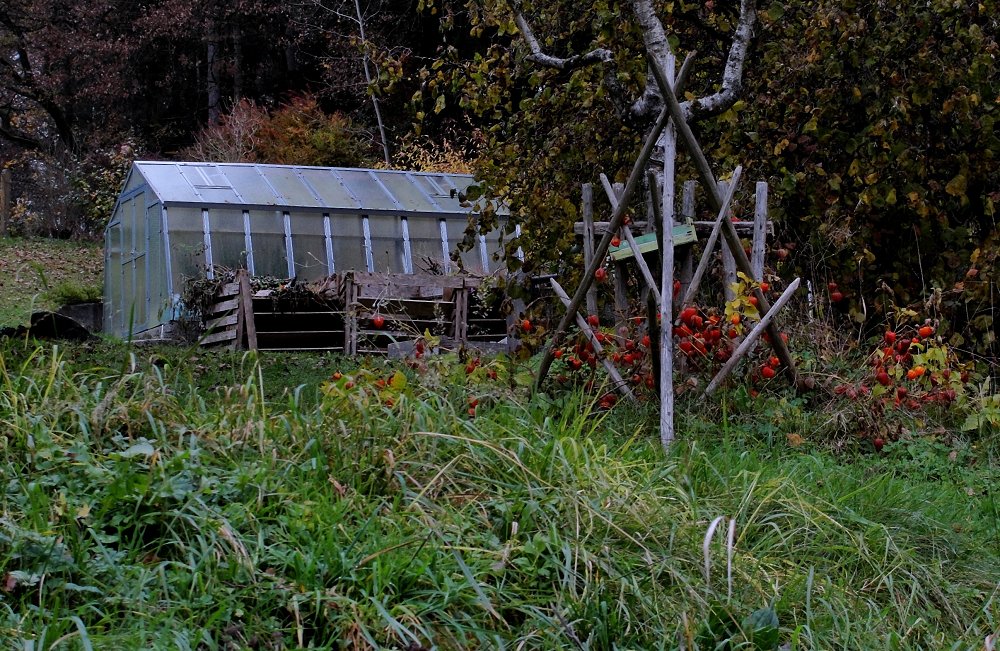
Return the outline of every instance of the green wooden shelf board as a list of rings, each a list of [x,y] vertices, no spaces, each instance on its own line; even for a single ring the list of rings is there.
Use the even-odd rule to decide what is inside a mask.
[[[673,227],[673,237],[675,246],[690,244],[697,241],[694,224],[681,224]],[[658,249],[655,232],[635,237],[640,252],[644,254]],[[627,241],[623,242],[619,247],[610,247],[609,252],[612,259],[618,261],[633,258],[633,252]]]

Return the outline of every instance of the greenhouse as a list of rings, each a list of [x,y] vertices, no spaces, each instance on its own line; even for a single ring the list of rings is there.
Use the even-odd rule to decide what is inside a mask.
[[[461,174],[249,164],[134,162],[105,233],[104,331],[121,336],[133,336],[163,327],[181,316],[184,284],[191,279],[210,278],[221,268],[248,270],[251,275],[311,281],[349,270],[397,274],[451,274],[462,270],[479,275],[500,272],[502,243],[499,229],[479,236],[475,248],[459,253],[460,266],[451,257],[464,237],[472,210],[463,198],[474,179]]]

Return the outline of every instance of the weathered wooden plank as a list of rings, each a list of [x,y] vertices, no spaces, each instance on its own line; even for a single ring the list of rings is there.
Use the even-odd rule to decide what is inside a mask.
[[[420,274],[389,274],[365,272],[353,272],[353,283],[358,286],[369,285],[377,285],[397,287],[460,288],[471,287],[477,287],[482,283],[481,279],[471,276]]]
[[[613,285],[615,310],[621,319],[626,317],[629,308],[628,289],[628,266],[622,262],[613,262],[614,273],[613,274]]]
[[[754,274],[753,278],[759,282],[763,280],[767,236],[768,214],[768,182],[758,181],[755,187],[755,212],[751,264]]]
[[[346,355],[357,355],[357,288],[353,281],[353,274],[346,274],[345,282],[346,309],[344,319],[345,336],[344,343],[344,348]]]
[[[226,298],[234,296],[239,293],[239,283],[237,282],[226,283],[222,285],[216,295],[217,298]]]
[[[722,273],[722,281],[724,293],[724,299],[727,303],[735,299],[736,295],[733,286],[737,281],[737,273],[735,260],[729,246],[721,246]],[[720,190],[724,194],[728,192],[729,182],[722,180],[718,182]]]
[[[774,318],[790,299],[800,285],[800,279],[796,278],[786,289],[780,297],[755,326],[733,353],[730,358],[705,389],[705,395],[710,396],[719,386],[753,346],[762,333],[771,326]],[[780,340],[780,332],[778,336]]]
[[[702,278],[714,253],[714,249],[720,233],[723,222],[727,214],[742,173],[742,167],[738,166],[733,173],[731,184],[726,193],[718,216],[715,222],[715,227],[706,242],[704,251],[690,283],[683,295],[679,305],[682,307],[691,303],[696,295]]]
[[[576,312],[575,319],[578,326],[594,347],[595,355],[597,355],[614,383],[615,389],[631,401],[636,402],[636,397],[615,366],[603,354],[603,348],[593,331],[582,315]],[[571,303],[570,298],[555,279],[551,278],[550,283],[554,291],[564,305],[569,307]]]
[[[583,251],[585,268],[590,268],[594,255],[593,199],[593,188],[591,183],[584,183],[582,187]],[[586,301],[588,314],[597,314],[598,307],[597,302],[597,289],[593,284],[586,294]]]
[[[628,269],[627,265],[620,262],[615,262],[614,287],[615,309],[620,318],[624,318],[628,313],[629,308],[628,285]],[[624,189],[622,183],[616,183],[609,189],[607,186],[605,189],[612,204],[613,211],[620,207],[614,203],[619,200],[614,197],[621,197]],[[624,221],[619,229],[623,232],[626,227]],[[602,175],[602,181],[607,183],[607,177]]]
[[[682,247],[679,252],[680,259],[678,276],[680,281],[680,296],[685,295],[693,277],[694,269],[694,257],[692,247]],[[682,194],[681,221],[694,220],[695,214],[695,203],[696,181],[689,180],[684,182]]]
[[[453,330],[455,340],[461,343],[465,343],[467,339],[468,303],[469,294],[467,290],[456,290],[454,297],[454,308],[453,312],[454,326]]]
[[[735,260],[728,246],[721,247],[722,269],[722,280],[724,291],[724,298],[726,302],[733,301],[736,295],[733,287],[737,280],[737,272]]]
[[[238,341],[242,343],[245,337],[248,350],[257,350],[258,346],[256,328],[255,314],[253,308],[253,295],[248,272],[243,271],[239,277],[240,299],[240,312],[242,316],[243,331],[242,335]]]
[[[674,415],[673,338],[672,328],[674,263],[675,245],[673,237],[675,221],[675,196],[676,130],[672,122],[663,132],[664,167],[661,212],[663,240],[663,249],[661,269],[661,279],[662,297],[660,304],[660,361],[659,365],[660,433],[661,446],[668,448],[674,439]],[[671,53],[668,57],[668,73],[674,82],[675,59]]]
[[[234,328],[230,330],[224,330],[206,335],[199,340],[199,343],[204,346],[224,341],[234,340],[236,337],[236,332]]]
[[[628,224],[623,224],[621,230],[625,237],[631,252],[649,289],[655,294],[657,304],[660,304],[661,300],[655,279],[654,280],[642,254],[643,252],[632,233]],[[600,177],[603,186],[611,204],[616,210],[618,200],[616,195],[620,193],[618,186],[612,187],[606,175],[601,172]],[[656,244],[655,234],[651,239],[654,248]]]
[[[708,235],[714,227],[715,221],[694,220],[692,225],[696,234],[703,237]],[[741,237],[748,237],[754,234],[754,221],[734,221],[734,226]],[[594,229],[595,235],[602,235],[607,232],[609,222],[603,221],[594,222]],[[645,221],[632,221],[633,231],[650,231],[651,224]],[[583,236],[584,230],[583,221],[574,223],[574,234]],[[768,221],[766,227],[768,235],[774,235],[774,226],[773,222]]]
[[[238,322],[240,318],[240,314],[234,313],[205,321],[205,328],[209,331],[228,326],[235,326]]]
[[[239,306],[239,298],[233,298],[218,302],[210,306],[208,310],[209,315],[213,315],[234,310]]]
[[[240,282],[241,277],[247,274],[247,270],[238,270],[235,277],[235,283],[237,290],[237,296],[240,300],[240,304],[234,314],[236,318],[235,328],[236,336],[232,344],[232,349],[242,349],[245,339],[245,317],[242,298],[239,294],[240,290]]]

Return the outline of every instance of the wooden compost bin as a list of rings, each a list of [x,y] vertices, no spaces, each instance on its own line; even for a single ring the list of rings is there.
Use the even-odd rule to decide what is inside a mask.
[[[390,344],[414,340],[429,333],[457,346],[500,341],[507,335],[507,320],[499,313],[499,306],[482,304],[478,291],[483,280],[474,276],[376,273],[352,271],[332,275],[294,291],[271,290],[251,291],[249,275],[241,269],[235,282],[222,284],[205,316],[206,334],[200,339],[203,345],[222,344],[241,349],[278,350],[326,350],[354,354],[386,354]]]

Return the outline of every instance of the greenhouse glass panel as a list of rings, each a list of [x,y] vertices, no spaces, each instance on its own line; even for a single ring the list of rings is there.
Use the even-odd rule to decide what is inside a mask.
[[[408,211],[431,213],[440,211],[439,207],[431,202],[427,194],[403,173],[383,173],[379,177],[385,186],[401,205],[403,210]]]
[[[134,269],[134,274],[135,290],[134,294],[135,298],[134,325],[137,327],[145,327],[147,320],[147,286],[146,284],[147,272],[146,262],[148,258],[143,254],[136,257],[132,264]]]
[[[185,164],[182,168],[182,172],[195,188],[199,190],[206,188],[232,189],[232,185],[223,172],[221,167],[211,164]]]
[[[465,237],[465,232],[468,224],[467,220],[452,219],[447,221],[448,238],[449,248],[453,255],[458,250],[458,246],[462,243]],[[462,251],[460,255],[465,270],[479,273],[483,273],[481,256],[479,250],[478,235],[475,234],[472,249],[468,251]]]
[[[147,230],[149,234],[149,245],[147,254],[149,275],[148,274],[149,290],[149,325],[157,325],[162,322],[162,307],[166,293],[166,275],[163,263],[163,247],[161,209],[160,203],[148,207],[146,212]]]
[[[168,198],[173,202],[199,202],[200,200],[190,183],[179,173],[180,166],[173,164],[148,164],[142,166],[143,173],[158,196]]]
[[[416,185],[430,196],[433,198],[437,198],[441,193],[441,188],[433,183],[427,175],[419,174],[421,175],[414,174],[412,177]]]
[[[486,248],[490,270],[493,271],[503,268],[502,260],[504,255],[503,248],[503,237],[502,230],[498,228],[487,233],[485,237],[486,241]]]
[[[446,197],[451,198],[451,191],[460,189],[464,192],[469,184],[468,179],[463,179],[457,186],[452,178],[442,174],[427,175],[427,179],[435,185],[437,189],[437,194],[432,193],[432,196]]]
[[[213,265],[234,269],[246,268],[246,242],[245,238],[243,214],[242,210],[213,208],[209,210],[209,227],[211,238]]]
[[[123,260],[131,259],[135,247],[134,240],[135,226],[133,201],[129,200],[122,203],[121,225],[123,230]]]
[[[285,241],[284,220],[281,212],[270,210],[250,211],[251,236],[256,276],[288,277],[288,270]]]
[[[239,204],[243,203],[240,198],[223,172],[221,168],[209,165],[185,165],[182,171],[204,203]]]
[[[133,200],[133,206],[135,221],[135,248],[137,255],[143,252],[147,249],[146,240],[146,218],[145,193],[138,193]]]
[[[140,187],[145,184],[145,179],[142,174],[135,171],[133,171],[129,176],[126,184],[122,191],[122,195]]]
[[[323,207],[334,209],[361,208],[360,204],[348,191],[345,186],[329,169],[317,168],[297,168],[302,176],[321,198]]]
[[[170,252],[172,267],[174,293],[183,294],[184,283],[187,279],[202,278],[205,274],[205,250],[202,215],[200,209],[184,207],[170,207],[168,211],[168,225],[171,248]]]
[[[397,211],[397,206],[367,171],[337,169],[336,173],[344,182],[350,193],[358,199],[365,211]]]
[[[403,244],[401,222],[400,217],[377,215],[369,217],[369,226],[374,272],[380,272],[403,273]]]
[[[356,270],[365,271],[367,268],[362,220],[361,215],[330,215],[332,241],[335,265],[338,272],[350,270]]]
[[[198,191],[202,198],[202,201],[206,203],[223,204],[242,205],[243,203],[233,190],[229,189],[211,188],[198,188]]]
[[[127,332],[131,324],[136,323],[134,311],[136,294],[134,280],[135,274],[134,265],[134,261],[124,262],[122,267],[123,271],[123,306],[124,310],[123,315],[123,324]]]
[[[408,221],[414,272],[443,272],[445,267],[440,226],[441,220],[435,217],[411,216]]]
[[[279,167],[272,167],[266,169],[264,174],[268,181],[281,196],[284,200],[284,204],[291,206],[310,207],[322,207],[322,205],[298,176],[293,168]]]
[[[108,249],[107,267],[105,271],[105,300],[107,304],[105,308],[105,317],[116,330],[120,330],[122,322],[121,316],[122,312],[123,290],[122,283],[122,249],[121,245],[122,231],[120,223],[108,227],[106,235],[106,242]]]
[[[313,280],[327,276],[326,245],[323,224],[323,215],[319,213],[291,213],[290,218],[296,277],[305,280]]]
[[[257,168],[253,166],[225,166],[224,173],[247,205],[274,205],[278,203],[277,198],[270,186],[266,183]]]

